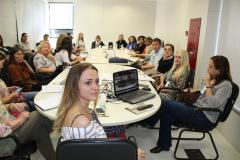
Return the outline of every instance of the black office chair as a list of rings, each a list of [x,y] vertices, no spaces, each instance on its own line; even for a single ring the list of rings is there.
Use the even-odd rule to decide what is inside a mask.
[[[113,42],[109,42],[108,44],[108,48],[109,50],[113,49]]]
[[[31,160],[31,154],[37,151],[37,146],[36,142],[32,141],[30,141],[24,144],[21,144],[18,138],[13,134],[12,134],[10,135],[9,135],[5,137],[0,137],[0,142],[1,144],[1,140],[7,139],[11,139],[15,142],[16,146],[16,148],[13,155],[4,157],[0,157],[0,160]]]
[[[223,112],[220,110],[216,108],[196,108],[194,112],[192,114],[190,118],[187,126],[180,124],[174,124],[182,128],[182,127],[185,128],[181,130],[177,139],[177,143],[174,152],[174,157],[177,159],[182,159],[180,160],[186,159],[190,159],[188,158],[177,157],[177,151],[181,140],[197,140],[199,141],[204,139],[205,138],[205,134],[206,132],[209,136],[214,149],[216,155],[214,159],[213,157],[211,160],[215,160],[218,159],[219,155],[215,144],[212,136],[210,132],[212,130],[217,126],[219,122],[224,122],[228,117],[233,107],[235,102],[237,99],[239,92],[239,87],[234,83],[232,83],[232,93],[227,102],[223,111]],[[219,113],[218,119],[217,120],[213,126],[212,128],[207,128],[201,129],[196,127],[192,125],[192,120],[196,114],[197,113],[202,111],[210,112],[214,112]],[[199,132],[203,134],[204,135],[200,138],[182,138],[183,131],[184,132]],[[171,138],[174,139],[176,138]]]
[[[66,159],[73,160],[97,160],[95,159],[104,160],[137,160],[137,147],[135,143],[128,139],[85,139],[67,140],[63,142],[60,142],[60,138],[57,147],[57,160],[68,160]]]

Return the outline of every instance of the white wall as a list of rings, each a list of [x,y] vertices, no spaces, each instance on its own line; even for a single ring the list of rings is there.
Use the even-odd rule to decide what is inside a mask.
[[[83,32],[85,36],[85,40],[89,49],[91,42],[95,40],[95,35],[99,34],[106,45],[110,41],[115,42],[117,39],[120,33],[124,34],[126,40],[130,35],[140,36],[139,35],[154,36],[155,20],[156,2],[152,1],[136,0],[86,0],[75,0],[74,36],[75,40],[79,32]]]
[[[240,34],[239,30],[240,26],[240,22],[239,18],[240,12],[240,1],[236,0],[224,0],[223,2],[221,26],[220,31],[219,38],[218,53],[219,53],[228,57],[230,62],[231,62],[231,69],[233,80],[236,83],[240,86],[240,78],[239,69],[240,51]],[[238,98],[237,105],[237,106],[240,112],[240,98]]]
[[[223,0],[222,15],[220,32],[219,36],[218,53],[224,55],[228,58],[230,62],[233,81],[237,83],[240,88],[239,59],[240,61],[240,31],[239,33],[240,23],[239,17],[240,13],[240,1],[238,0]],[[240,121],[240,98],[240,94],[235,105],[238,109],[238,114],[236,111],[232,111],[227,121],[219,126],[219,129],[221,132],[230,142],[232,144],[240,151],[240,143],[239,139],[240,131],[240,125],[239,127]]]
[[[239,33],[240,23],[239,19],[240,11],[240,0],[223,0],[223,8],[219,38],[219,44],[217,40],[219,16],[221,11],[221,0],[159,0],[157,4],[155,35],[160,37],[167,42],[173,43],[176,47],[176,49],[181,48],[186,49],[187,45],[187,38],[184,32],[188,30],[189,26],[190,18],[197,18],[201,17],[202,19],[200,34],[199,48],[198,53],[196,74],[195,79],[197,83],[200,83],[202,78],[206,73],[207,64],[210,57],[216,53],[220,53],[228,57],[231,64],[231,68],[233,79],[240,87],[240,77],[238,64],[240,59],[240,31]],[[239,125],[240,121],[239,113],[237,113],[233,110],[226,122],[223,123],[218,126],[219,130],[234,147],[240,151],[240,140],[239,142],[240,129]],[[239,97],[236,106],[240,107],[240,99]],[[218,43],[218,48],[216,51],[216,46]]]
[[[187,49],[187,42],[188,38],[189,37],[185,36],[185,31],[188,31],[190,22],[190,19],[195,18],[201,18],[201,26],[199,43],[198,54],[197,64],[196,75],[203,69],[199,67],[202,60],[202,59],[204,47],[205,36],[207,25],[209,0],[200,0],[202,1],[196,0],[160,0],[157,4],[156,21],[155,32],[155,36],[157,36],[161,38],[166,42],[164,43],[173,43],[176,49]],[[196,81],[200,81],[198,77],[196,77]]]
[[[0,33],[2,36],[4,41],[4,45],[9,46],[7,45],[12,45],[17,42],[16,35],[16,27],[14,11],[13,0],[0,0],[0,13],[1,17],[0,26]]]
[[[30,43],[32,49],[34,49],[36,42],[42,39],[43,35],[45,32],[45,26],[44,28],[45,20],[45,13],[44,15],[45,7],[45,0],[16,0],[16,10],[18,29],[19,40],[20,40],[21,34],[24,32],[28,33],[28,40]],[[1,17],[0,28],[0,33],[3,36],[5,45],[8,45],[13,46],[17,41],[16,20],[15,16],[14,5],[14,1],[12,0],[1,0],[0,3],[0,13]]]
[[[155,36],[160,38],[166,42],[164,43],[170,43],[174,44],[176,49],[181,48],[185,49],[186,47],[187,38],[185,35],[185,31],[187,30],[188,26],[187,11],[188,5],[188,1],[186,0],[160,0],[162,1],[158,1],[157,6],[156,16],[155,31]]]
[[[76,39],[79,32],[83,32],[85,35],[85,40],[88,48],[97,34],[101,35],[106,45],[109,41],[116,41],[120,33],[124,34],[126,40],[131,35],[138,36],[142,34],[148,36],[153,36],[155,25],[156,3],[155,1],[137,0],[97,0],[49,0],[49,2],[74,2],[74,38]],[[29,42],[34,50],[35,43],[42,39],[43,34],[48,32],[46,26],[47,21],[45,21],[48,8],[45,6],[48,0],[16,0],[16,6],[18,18],[19,38],[22,32],[27,32],[29,36]],[[0,0],[0,7],[1,18],[0,27],[0,33],[3,37],[6,45],[14,45],[16,42],[16,31],[13,4],[13,0]],[[55,47],[54,43],[53,47]]]

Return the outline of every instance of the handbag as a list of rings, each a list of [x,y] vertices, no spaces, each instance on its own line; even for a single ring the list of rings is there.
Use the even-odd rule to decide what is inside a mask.
[[[176,100],[183,103],[187,105],[193,105],[196,101],[198,98],[200,94],[200,91],[196,91],[194,92],[182,92],[177,95]]]

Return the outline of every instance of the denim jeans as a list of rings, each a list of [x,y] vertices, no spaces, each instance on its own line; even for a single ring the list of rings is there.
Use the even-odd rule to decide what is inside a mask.
[[[160,119],[160,123],[159,136],[157,143],[158,146],[165,148],[170,148],[172,144],[171,141],[171,125],[175,123],[180,123],[186,125],[188,124],[189,119],[194,111],[194,107],[192,107],[185,105],[185,104],[174,101],[162,101],[162,103],[159,111],[154,115],[148,119],[150,125],[154,126],[153,125]],[[192,120],[192,125],[199,128],[208,128],[212,127],[213,124],[208,119],[203,112],[198,112],[194,117]]]
[[[38,92],[24,92],[23,95],[25,100],[32,101],[34,101],[34,98]]]
[[[38,92],[24,92],[23,95],[24,99],[28,101],[29,109],[30,112],[35,110],[34,102],[34,98]]]

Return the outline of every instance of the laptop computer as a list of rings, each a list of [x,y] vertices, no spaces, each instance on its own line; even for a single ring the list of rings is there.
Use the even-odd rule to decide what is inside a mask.
[[[137,70],[135,69],[129,69],[131,70],[126,70],[113,73],[113,77],[114,91],[116,97],[126,102],[133,104],[146,100],[152,98],[156,96],[156,94],[147,91],[141,90],[139,89],[138,74]]]

